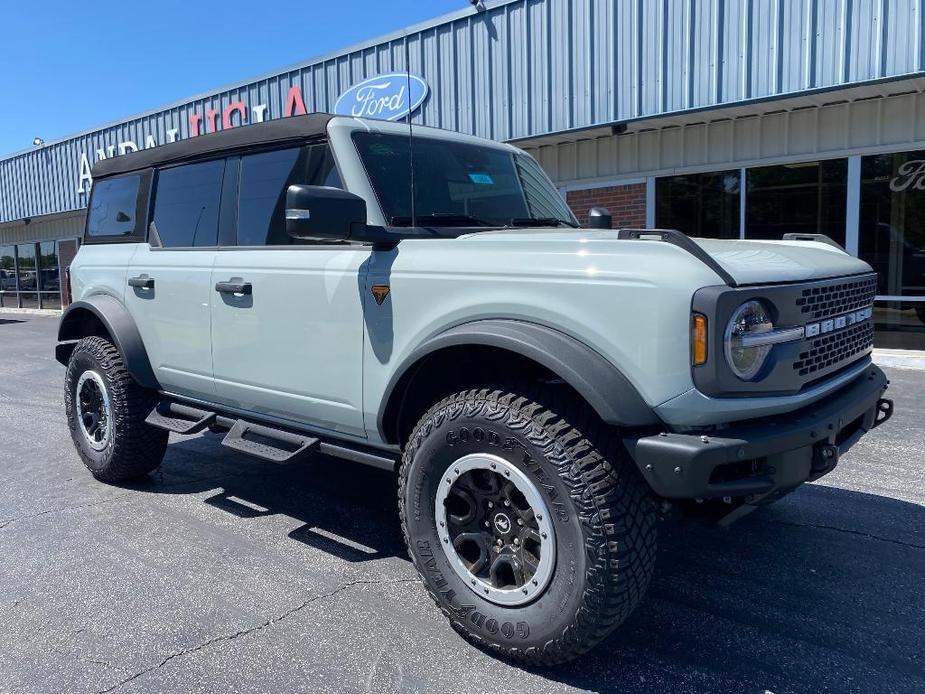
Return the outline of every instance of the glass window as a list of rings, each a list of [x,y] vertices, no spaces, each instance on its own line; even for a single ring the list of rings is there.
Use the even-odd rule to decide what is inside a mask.
[[[136,211],[140,177],[134,175],[104,180],[94,183],[91,197],[90,208],[88,215],[87,233],[88,237],[111,236],[130,236],[136,231]]]
[[[219,215],[224,167],[224,159],[185,165],[158,171],[153,220],[157,235],[163,247],[178,247],[213,246],[217,244]]]
[[[660,228],[677,229],[692,237],[739,239],[740,195],[740,172],[736,170],[666,177],[656,179],[656,226]]]
[[[18,307],[17,281],[15,259],[15,251],[13,246],[0,247],[0,307]]]
[[[60,281],[56,241],[39,243],[39,286],[42,308],[61,308],[60,293]]]
[[[332,155],[327,145],[314,145],[301,148],[294,148],[250,155],[242,158],[239,187],[238,246],[288,245],[307,242],[291,238],[286,232],[285,223],[286,191],[291,184],[319,185],[333,187],[342,187]]]
[[[845,241],[847,190],[847,159],[816,161],[747,169],[746,175],[747,186],[746,207],[746,239],[780,239],[786,233],[816,233],[825,234],[844,247]]]
[[[878,272],[878,296],[902,297],[902,300],[881,300],[876,303],[874,315],[877,345],[881,347],[908,349],[925,349],[925,151],[909,152],[863,157],[861,165],[861,180],[859,234],[859,255]]]
[[[559,203],[561,197],[540,169],[515,158],[512,152],[495,147],[416,136],[413,140],[415,213],[421,224],[449,226],[501,226],[536,217],[552,217],[570,226],[578,225],[566,205]],[[354,134],[354,140],[387,221],[394,226],[409,226],[411,222],[411,150],[408,137],[362,132]]]
[[[35,251],[35,244],[21,244],[16,247],[18,259],[18,284],[20,295],[20,305],[24,308],[38,308],[38,278]]]

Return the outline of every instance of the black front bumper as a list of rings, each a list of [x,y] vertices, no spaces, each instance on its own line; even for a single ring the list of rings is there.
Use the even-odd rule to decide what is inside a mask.
[[[832,470],[842,455],[867,432],[887,420],[892,415],[892,402],[882,397],[889,383],[882,370],[872,365],[859,377],[830,396],[792,413],[734,424],[729,427],[702,433],[664,433],[624,439],[626,446],[655,493],[668,499],[738,498],[750,504],[774,498],[807,481],[814,480]]]

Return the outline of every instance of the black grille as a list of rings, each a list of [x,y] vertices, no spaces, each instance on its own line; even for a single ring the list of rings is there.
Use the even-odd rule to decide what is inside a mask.
[[[803,314],[807,314],[808,319],[821,319],[842,314],[871,305],[875,298],[877,286],[876,277],[869,277],[851,281],[839,281],[826,285],[816,286],[802,290],[801,295],[795,302]]]
[[[799,353],[799,359],[793,363],[793,368],[801,377],[838,365],[856,355],[865,352],[873,346],[873,328],[872,321],[867,320],[836,332],[821,336],[811,340],[807,345],[808,349]]]

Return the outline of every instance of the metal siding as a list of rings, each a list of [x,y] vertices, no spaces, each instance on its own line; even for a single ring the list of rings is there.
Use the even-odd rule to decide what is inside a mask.
[[[415,123],[438,126],[497,139],[516,139],[581,127],[798,92],[920,72],[924,61],[922,0],[498,0],[485,13],[461,12],[414,29],[406,37],[398,34],[187,101],[101,129],[0,160],[0,222],[79,209],[86,205],[88,195],[77,191],[80,154],[85,151],[92,165],[101,149],[105,156],[122,141],[131,140],[142,148],[149,133],[160,143],[167,141],[167,131],[176,128],[182,137],[189,137],[189,116],[215,107],[221,113],[228,104],[241,99],[249,108],[267,103],[267,117],[280,117],[290,85],[300,85],[307,110],[331,110],[339,93],[353,83],[376,74],[404,69],[407,40],[411,69],[422,75],[431,87],[431,96],[414,118]],[[767,135],[759,140],[775,152],[781,147]],[[620,157],[641,155],[620,151]]]
[[[925,91],[730,119],[628,132],[617,136],[605,136],[531,149],[557,185],[570,189],[588,188],[596,185],[616,185],[646,177],[774,165],[925,148]]]

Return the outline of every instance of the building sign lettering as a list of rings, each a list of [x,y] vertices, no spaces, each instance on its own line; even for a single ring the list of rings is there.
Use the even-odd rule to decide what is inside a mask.
[[[404,73],[391,73],[370,78],[350,87],[341,94],[335,103],[334,112],[341,115],[369,117],[394,121],[406,116],[420,107],[428,96],[428,86],[422,78]],[[301,89],[298,85],[292,85],[286,94],[282,113],[274,116],[266,103],[251,106],[244,100],[233,101],[222,108],[211,107],[202,112],[190,112],[188,116],[188,136],[193,137],[252,123],[259,123],[274,117],[288,117],[308,113]],[[96,162],[112,157],[177,141],[181,136],[180,127],[166,129],[163,143],[150,133],[146,134],[142,144],[131,140],[120,141],[95,150]],[[89,192],[92,182],[90,157],[86,151],[79,156],[78,193],[85,194]]]

